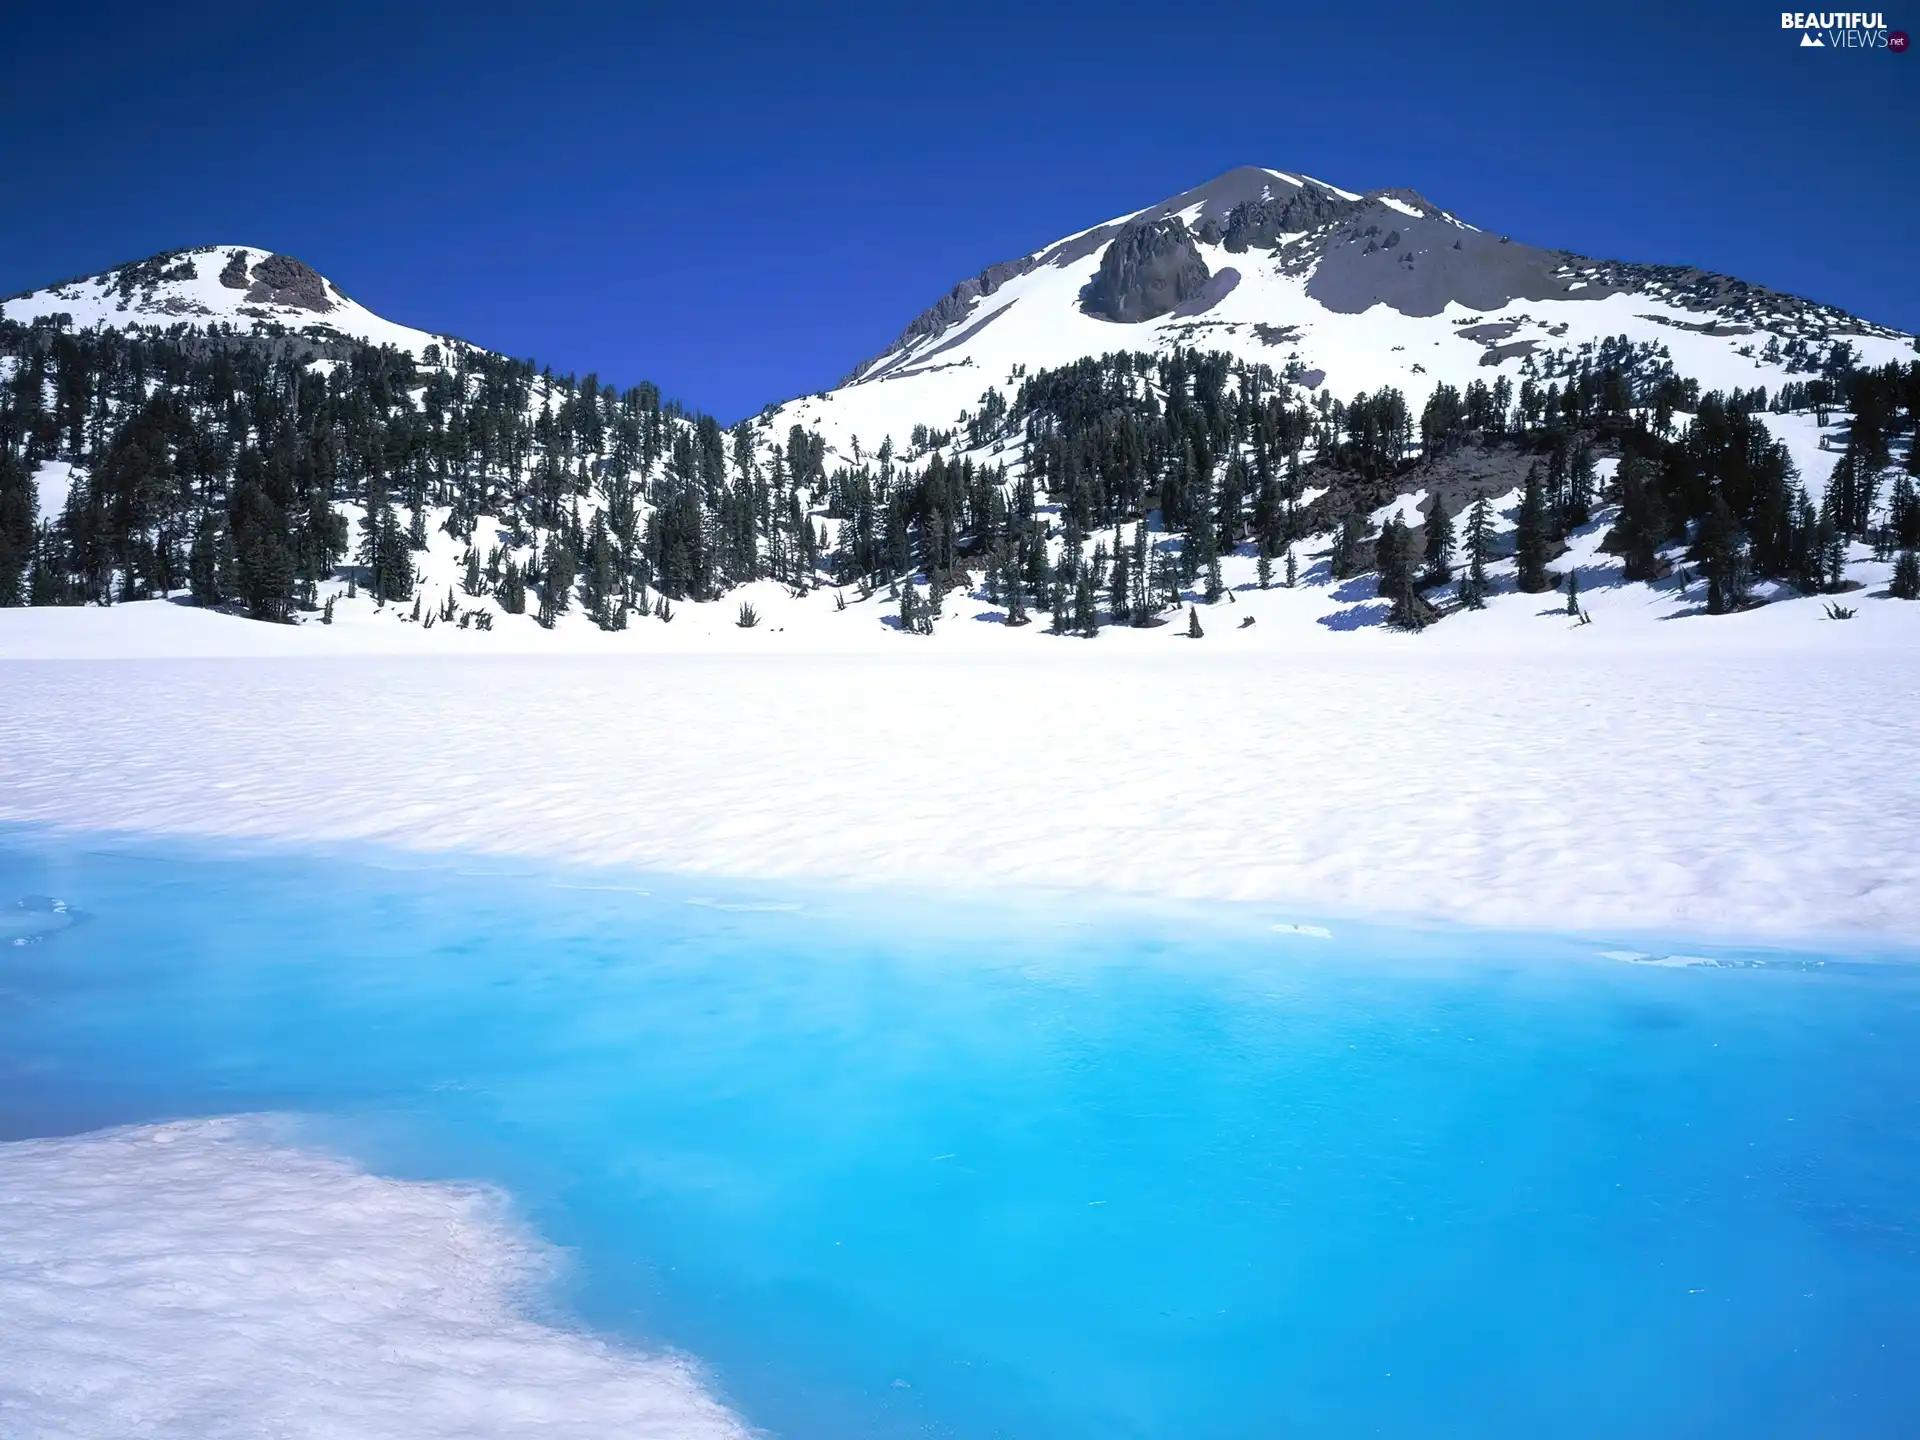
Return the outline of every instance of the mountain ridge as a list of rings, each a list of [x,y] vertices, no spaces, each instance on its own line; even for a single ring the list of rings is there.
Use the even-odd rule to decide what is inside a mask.
[[[0,302],[0,603],[89,604],[179,594],[274,621],[400,620],[486,630],[520,620],[619,631],[744,594],[738,628],[784,627],[826,585],[848,618],[924,635],[955,592],[1012,631],[1039,610],[1059,635],[1157,628],[1167,612],[1299,580],[1324,628],[1419,627],[1501,597],[1510,607],[1577,575],[1640,595],[1657,614],[1694,613],[1686,565],[1708,566],[1710,613],[1879,582],[1920,593],[1912,486],[1920,372],[1906,334],[1710,272],[1593,261],[1483,232],[1405,187],[1361,194],[1293,173],[1243,167],[1143,209],[1076,232],[956,287],[848,385],[767,408],[728,430],[640,385],[621,391],[383,319],[297,258],[245,245],[180,249]],[[1547,568],[1571,549],[1572,573]]]
[[[843,386],[860,380],[923,337],[937,340],[1009,281],[1046,265],[1063,266],[1083,257],[1129,229],[1180,216],[1200,240],[1235,253],[1276,246],[1283,236],[1293,240],[1285,259],[1298,270],[1311,270],[1327,253],[1325,248],[1299,244],[1363,215],[1374,221],[1390,214],[1412,222],[1438,222],[1460,233],[1450,237],[1465,243],[1467,236],[1487,234],[1404,186],[1354,193],[1302,173],[1242,165],[1157,203],[1043,245],[1025,255],[997,262],[966,278],[913,319],[888,347],[862,361],[840,382]],[[1832,306],[1697,266],[1596,259],[1571,250],[1535,247],[1500,236],[1498,246],[1569,282],[1588,275],[1589,299],[1617,291],[1658,285],[1680,305],[1705,312],[1722,310],[1730,297],[1764,298],[1775,306],[1804,308],[1857,324],[1860,334],[1890,336],[1902,333]],[[1375,301],[1347,275],[1317,296],[1349,314]],[[1490,309],[1520,296],[1462,296],[1462,302]],[[1550,291],[1541,285],[1531,299],[1570,292],[1564,282]],[[1419,313],[1432,313],[1440,307],[1429,302]],[[1388,234],[1402,226],[1390,218]]]
[[[201,245],[177,248],[0,299],[0,320],[49,323],[64,314],[78,330],[94,325],[122,328],[132,325],[163,329],[182,324],[205,327],[227,325],[246,333],[264,329],[324,332],[421,353],[430,345],[464,344],[451,336],[423,331],[387,319],[353,301],[337,284],[300,259],[262,247],[241,245]]]

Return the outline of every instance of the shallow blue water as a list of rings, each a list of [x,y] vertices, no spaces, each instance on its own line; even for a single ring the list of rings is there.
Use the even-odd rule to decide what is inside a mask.
[[[693,1352],[749,1420],[783,1437],[1060,1437],[1902,1435],[1920,1434],[1920,967],[1779,956],[1727,968],[1660,968],[1599,958],[1595,942],[1338,926],[1332,941],[1273,932],[1274,914],[888,899],[563,873],[202,852],[11,830],[0,834],[0,905],[31,894],[67,903],[14,909],[0,957],[0,1139],[168,1117],[273,1109],[309,1114],[317,1135],[389,1175],[493,1180],[575,1261],[560,1305],[594,1329]]]

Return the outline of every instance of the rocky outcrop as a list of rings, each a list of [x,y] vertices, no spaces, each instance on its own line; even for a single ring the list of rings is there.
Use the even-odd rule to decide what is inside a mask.
[[[1241,254],[1254,247],[1270,248],[1284,235],[1300,234],[1344,219],[1356,211],[1356,205],[1323,188],[1303,187],[1297,190],[1235,205],[1224,222],[1214,220],[1204,221],[1197,232],[1205,243],[1222,245],[1229,251]]]
[[[1017,260],[998,263],[959,283],[945,296],[914,319],[887,350],[858,366],[842,383],[852,383],[866,376],[879,361],[893,355],[926,336],[938,335],[969,314],[978,300],[993,294],[1009,281],[1032,270],[1038,262],[1036,257],[1030,256]]]
[[[1107,247],[1094,279],[1081,291],[1080,302],[1085,313],[1120,323],[1138,323],[1171,313],[1185,302],[1203,297],[1213,276],[1197,250],[1193,236],[1179,216],[1173,216],[1125,226]]]
[[[303,308],[323,312],[333,309],[333,303],[326,293],[326,281],[305,263],[291,257],[276,254],[267,256],[252,267],[253,284],[245,297],[251,302]]]

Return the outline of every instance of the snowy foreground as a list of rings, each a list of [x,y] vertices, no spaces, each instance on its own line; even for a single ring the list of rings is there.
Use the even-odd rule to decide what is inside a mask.
[[[270,1122],[210,1120],[0,1146],[0,1329],[8,1359],[0,1369],[0,1434],[40,1437],[158,1435],[210,1440],[273,1435],[389,1440],[522,1435],[700,1440],[745,1436],[747,1428],[707,1394],[691,1366],[673,1357],[641,1358],[519,1317],[519,1304],[550,1263],[546,1251],[511,1222],[499,1197],[483,1190],[376,1179],[335,1160],[275,1142]]]
[[[270,627],[156,602],[98,610],[0,612],[0,658],[0,683],[0,819],[97,829],[490,853],[726,875],[928,887],[1057,888],[1284,904],[1311,915],[1450,919],[1504,926],[1730,940],[1805,937],[1902,944],[1920,913],[1920,608],[1869,598],[1851,622],[1826,620],[1818,601],[1789,601],[1740,616],[1623,623],[1574,626],[1534,614],[1536,596],[1510,622],[1451,619],[1423,635],[1226,626],[1233,607],[1212,606],[1201,642],[1166,629],[1079,640],[953,622],[929,640],[867,626],[838,653],[777,631],[649,627],[680,650],[503,654],[503,638],[410,627]],[[974,650],[968,632],[991,630],[993,649]]]
[[[0,820],[199,836],[499,853],[720,874],[930,887],[1066,887],[1099,893],[1257,900],[1310,916],[1427,917],[1661,940],[1811,937],[1904,947],[1920,912],[1920,608],[1867,599],[1845,624],[1798,600],[1731,617],[1627,621],[1628,596],[1599,593],[1587,627],[1543,616],[1536,596],[1415,636],[1278,624],[1293,595],[1253,596],[1262,624],[1230,629],[1217,605],[1199,642],[1168,629],[1073,640],[956,622],[921,640],[849,614],[834,632],[676,624],[612,638],[573,631],[574,654],[515,648],[515,636],[378,624],[276,628],[157,602],[104,610],[0,611]],[[0,1146],[0,1433],[165,1437],[717,1436],[747,1433],[683,1361],[626,1352],[530,1319],[520,1302],[546,1261],[494,1197],[464,1188],[388,1181],[289,1145],[253,1123],[212,1121]],[[568,641],[524,625],[527,644]]]

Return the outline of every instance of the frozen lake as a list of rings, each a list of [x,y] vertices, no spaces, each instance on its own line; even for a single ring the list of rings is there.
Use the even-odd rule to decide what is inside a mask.
[[[39,1434],[261,1434],[560,1434],[516,1388],[537,1385],[538,1346],[446,1376],[381,1329],[405,1307],[368,1299],[453,1224],[535,1235],[561,1255],[555,1279],[492,1310],[483,1295],[450,1308],[461,1343],[505,1344],[506,1326],[610,1342],[604,1361],[666,1353],[746,1424],[792,1440],[917,1436],[1238,1440],[1263,1435],[1893,1435],[1920,1431],[1920,967],[1900,961],[1437,930],[1377,930],[1290,912],[865,895],[509,865],[240,854],[1,830],[0,1347],[27,1358],[0,1376],[0,1429]],[[212,1359],[188,1353],[214,1285],[273,1271],[243,1223],[251,1197],[296,1209],[316,1186],[294,1279],[245,1292],[277,1319],[219,1330]],[[244,1147],[218,1126],[163,1132],[177,1147],[77,1137],[107,1127],[261,1113]],[[127,1285],[114,1263],[136,1234],[174,1270]],[[506,1197],[498,1209],[421,1210],[474,1181]],[[375,1406],[327,1429],[310,1397],[323,1391]],[[326,1376],[301,1367],[302,1345],[326,1346]],[[580,1433],[626,1434],[616,1406]]]

